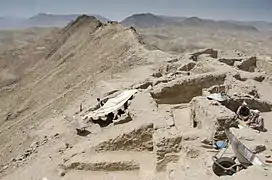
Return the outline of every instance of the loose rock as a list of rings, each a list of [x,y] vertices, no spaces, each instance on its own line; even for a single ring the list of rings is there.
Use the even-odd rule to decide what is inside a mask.
[[[266,146],[264,145],[258,145],[253,149],[253,153],[258,154],[266,150]]]

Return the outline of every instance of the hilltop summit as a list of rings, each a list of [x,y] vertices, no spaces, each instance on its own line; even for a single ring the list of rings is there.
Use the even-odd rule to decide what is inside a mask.
[[[164,25],[165,23],[163,19],[153,14],[149,13],[143,13],[141,14],[135,14],[129,17],[128,17],[124,20],[121,23],[126,26],[132,26],[142,28],[159,27]]]

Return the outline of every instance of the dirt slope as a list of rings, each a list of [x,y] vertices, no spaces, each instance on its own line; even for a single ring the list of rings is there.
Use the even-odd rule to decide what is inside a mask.
[[[127,179],[155,179],[159,180],[190,179],[218,179],[212,169],[212,157],[218,153],[213,145],[215,141],[227,139],[224,129],[233,126],[236,108],[245,100],[250,108],[259,110],[264,119],[267,132],[258,132],[241,123],[241,129],[230,129],[237,137],[264,160],[271,160],[272,145],[271,134],[272,100],[269,92],[272,86],[271,76],[272,62],[271,57],[261,56],[252,56],[236,50],[226,51],[208,48],[177,55],[172,55],[156,50],[151,50],[134,28],[126,28],[114,22],[103,24],[92,17],[82,16],[57,33],[48,45],[43,57],[36,62],[26,61],[21,79],[10,86],[2,87],[0,99],[1,118],[0,135],[0,178],[9,180],[32,179],[42,180],[73,179]],[[139,90],[127,104],[127,112],[100,126],[90,118],[90,107],[97,103],[96,98],[109,94],[113,95],[130,88]],[[270,167],[255,167],[236,173],[234,177],[243,178],[252,173],[261,179],[268,179],[272,172]],[[219,92],[224,93],[229,97],[228,101],[220,103],[207,96]],[[80,133],[75,129],[82,125],[86,128],[86,132]],[[230,147],[224,156],[233,157],[233,153]],[[78,111],[81,104],[84,110]]]
[[[16,30],[12,30],[0,31],[0,44],[3,43],[3,46],[0,45],[0,86],[1,88],[5,86],[11,85],[18,80],[27,72],[29,68],[33,67],[36,63],[40,61],[45,54],[47,54],[53,40],[58,31],[58,28],[43,28],[45,29],[37,28],[32,29]]]
[[[103,179],[147,179],[170,180],[183,178],[184,179],[219,179],[212,171],[212,156],[219,152],[212,146],[213,140],[226,138],[223,130],[225,126],[235,115],[234,111],[245,100],[252,109],[259,109],[265,120],[266,132],[257,132],[247,127],[231,130],[237,137],[264,160],[271,156],[272,143],[271,138],[272,125],[270,121],[272,108],[271,99],[268,92],[271,87],[270,71],[263,69],[264,62],[268,68],[271,60],[260,57],[253,57],[239,56],[232,52],[231,57],[224,55],[213,49],[206,49],[188,54],[184,54],[179,57],[173,57],[166,61],[140,66],[118,73],[106,74],[113,77],[108,78],[102,73],[96,80],[96,87],[87,79],[76,88],[52,103],[32,116],[33,120],[29,119],[18,125],[28,136],[24,139],[27,150],[23,152],[16,150],[14,146],[6,147],[15,158],[12,162],[5,164],[1,168],[3,179],[37,179],[41,180],[62,179]],[[133,87],[139,90],[135,95],[128,107],[130,119],[125,121],[122,115],[117,120],[105,127],[90,122],[85,124],[89,133],[82,135],[76,134],[76,128],[79,122],[84,123],[83,118],[89,111],[89,107],[94,104],[97,94],[104,92],[110,93],[108,86],[121,91],[125,89]],[[271,168],[255,166],[237,173],[234,177],[246,178],[243,171],[249,174],[253,173],[262,179],[272,173]],[[229,101],[222,103],[210,100],[206,96],[216,92],[224,92],[230,97]],[[230,147],[224,156],[230,157],[234,155]],[[30,122],[33,128],[28,131],[26,121]],[[78,112],[81,101],[84,107],[83,112]],[[158,52],[157,60],[166,56]],[[154,52],[148,51],[152,56],[147,57],[151,59],[155,57]],[[80,101],[73,102],[76,96]],[[44,118],[48,119],[41,123]],[[248,71],[251,68],[254,72]]]
[[[153,52],[148,51],[140,41],[139,37],[136,31],[129,28],[125,28],[119,24],[104,24],[92,17],[84,16],[80,16],[77,20],[66,26],[57,36],[49,48],[49,53],[43,58],[36,63],[31,65],[29,70],[21,79],[21,80],[13,85],[15,88],[6,87],[1,93],[1,103],[0,107],[1,111],[1,132],[0,136],[1,146],[1,164],[9,160],[16,154],[17,150],[21,149],[26,144],[22,143],[28,138],[26,132],[47,117],[60,113],[66,105],[75,100],[79,96],[89,91],[93,85],[93,81],[101,78],[99,77],[108,77],[115,72],[122,72],[135,66],[147,64],[161,59],[165,59],[169,56],[164,53],[155,51]],[[13,151],[10,153],[8,147],[12,147]]]

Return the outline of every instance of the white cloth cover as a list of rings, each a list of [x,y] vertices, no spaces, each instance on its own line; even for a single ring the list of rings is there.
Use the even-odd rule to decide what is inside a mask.
[[[126,90],[117,96],[113,98],[111,98],[100,108],[85,115],[88,117],[92,117],[94,121],[95,120],[99,119],[99,117],[103,119],[103,117],[104,117],[109,114],[109,113],[114,112],[121,108],[125,103],[127,101],[136,93],[137,93],[137,90]]]

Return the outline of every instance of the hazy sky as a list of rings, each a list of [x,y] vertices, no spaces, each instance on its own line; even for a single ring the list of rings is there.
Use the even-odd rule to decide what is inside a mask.
[[[272,0],[0,0],[0,16],[15,16],[28,17],[43,12],[43,13],[66,14],[78,13],[95,14],[99,14],[113,20],[121,20],[134,13],[149,12],[156,14],[161,14],[175,16],[196,16],[204,18],[219,19],[250,20],[259,20],[272,21]]]

